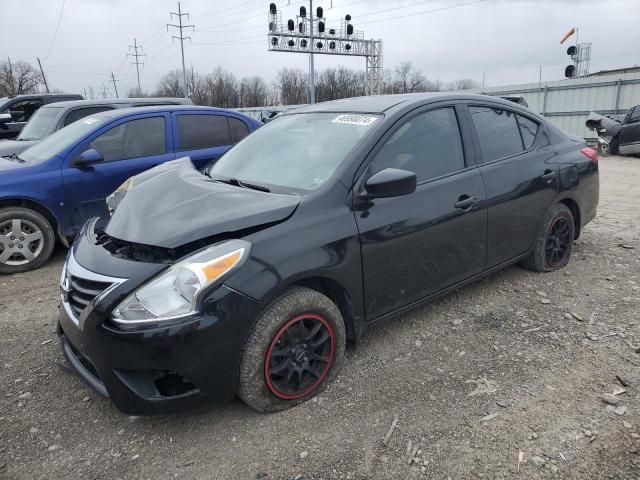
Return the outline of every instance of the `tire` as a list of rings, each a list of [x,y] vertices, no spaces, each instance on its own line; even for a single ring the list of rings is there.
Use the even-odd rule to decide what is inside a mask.
[[[573,216],[570,209],[565,204],[556,204],[548,211],[543,228],[536,240],[533,249],[529,255],[522,263],[524,267],[530,270],[538,272],[549,272],[557,270],[563,267],[569,262],[575,233],[575,225]]]
[[[242,356],[240,368],[240,385],[238,395],[248,406],[260,412],[273,412],[288,409],[305,401],[322,391],[335,377],[343,363],[346,335],[343,318],[337,306],[325,295],[307,288],[295,287],[286,291],[269,304],[261,313],[246,343]],[[304,331],[312,333],[317,328],[317,333],[303,341],[300,334]],[[328,337],[318,348],[313,345]],[[291,385],[297,385],[298,389],[286,390]],[[314,359],[323,356],[324,362]],[[301,374],[295,371],[306,367]],[[291,374],[291,384],[286,383]]]
[[[55,235],[51,224],[40,214],[27,208],[19,207],[8,207],[0,209],[0,274],[11,274],[24,272],[38,268],[44,264],[52,254],[55,243]]]
[[[618,138],[613,138],[615,139],[612,139],[609,145],[608,152],[609,155],[619,155],[619,142]]]

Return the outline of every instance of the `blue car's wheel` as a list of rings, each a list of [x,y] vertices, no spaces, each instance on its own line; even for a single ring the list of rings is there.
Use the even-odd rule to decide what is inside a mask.
[[[0,209],[0,273],[9,274],[23,272],[37,268],[43,265],[51,255],[55,244],[55,237],[53,229],[48,221],[40,214],[32,210],[21,207],[9,207]]]

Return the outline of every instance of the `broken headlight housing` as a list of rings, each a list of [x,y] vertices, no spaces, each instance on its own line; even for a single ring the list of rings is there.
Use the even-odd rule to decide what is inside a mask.
[[[146,323],[179,318],[194,313],[197,307],[198,296],[204,291],[244,265],[250,254],[251,243],[241,240],[231,240],[199,251],[177,263],[161,274],[132,293],[112,312],[112,319],[116,322],[124,324]]]

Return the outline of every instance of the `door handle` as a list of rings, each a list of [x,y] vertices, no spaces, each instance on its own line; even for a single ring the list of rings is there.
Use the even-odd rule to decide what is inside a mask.
[[[549,183],[557,177],[558,173],[557,171],[547,169],[541,177],[544,182]]]
[[[470,210],[478,201],[478,198],[475,196],[470,196],[465,194],[459,197],[458,201],[454,203],[454,207],[466,211]]]

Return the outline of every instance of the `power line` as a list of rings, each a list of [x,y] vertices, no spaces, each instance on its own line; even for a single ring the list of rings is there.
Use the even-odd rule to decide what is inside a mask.
[[[140,75],[139,69],[139,65],[144,65],[144,62],[139,61],[139,58],[147,56],[143,53],[139,53],[139,50],[142,51],[142,46],[137,44],[137,40],[138,39],[134,38],[134,45],[129,45],[129,50],[133,49],[133,53],[127,53],[127,57],[128,56],[135,58],[135,61],[129,63],[136,65],[137,76],[138,92],[138,96],[142,95],[141,94]]]
[[[171,27],[179,29],[179,36],[172,35],[172,39],[176,39],[180,40],[180,44],[182,61],[183,84],[184,90],[184,94],[185,98],[188,98],[188,94],[186,76],[186,72],[184,54],[184,40],[191,40],[191,37],[185,37],[182,30],[190,28],[194,31],[195,27],[194,25],[183,25],[182,17],[185,16],[189,20],[189,13],[182,13],[181,8],[181,4],[182,3],[178,2],[178,12],[169,12],[172,19],[175,15],[178,19],[178,25],[172,24],[167,24],[167,32],[170,26]]]
[[[66,0],[62,0],[62,3],[60,12],[57,25],[48,51],[47,50],[47,54],[43,57],[43,60],[46,60],[51,52],[57,38],[57,37],[61,23],[62,16],[64,11]]]
[[[417,12],[410,13],[396,16],[388,17],[361,22],[360,21],[358,25],[374,23],[391,20],[420,15],[430,13],[462,7],[480,3],[488,1],[486,0],[476,0],[470,2],[447,6],[434,9]]]

